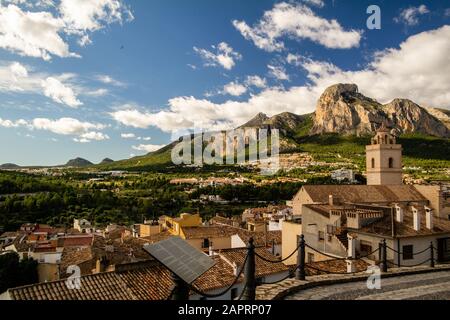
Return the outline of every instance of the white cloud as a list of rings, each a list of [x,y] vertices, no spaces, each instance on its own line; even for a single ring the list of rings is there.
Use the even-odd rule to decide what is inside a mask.
[[[61,118],[56,120],[52,120],[47,118],[34,118],[28,125],[31,129],[44,130],[52,132],[56,134],[63,135],[76,135],[81,136],[87,134],[93,130],[101,130],[105,128],[105,125],[92,123],[88,122],[82,122],[76,119],[72,118]]]
[[[41,58],[49,61],[54,55],[62,58],[71,57],[80,57],[79,55],[70,51],[66,36],[74,36],[79,38],[78,43],[84,46],[90,43],[89,33],[96,31],[111,23],[121,23],[125,20],[132,20],[133,16],[127,6],[120,0],[61,0],[58,7],[52,11],[46,10],[52,7],[56,7],[54,2],[49,0],[43,0],[32,3],[28,1],[16,0],[8,0],[5,7],[0,1],[0,48],[8,50],[26,56]]]
[[[91,141],[89,139],[83,138],[73,138],[73,141],[79,143],[84,143],[82,144],[86,143],[90,143]]]
[[[323,8],[325,5],[324,1],[322,0],[300,0],[303,2],[309,5],[315,6],[319,8]]]
[[[231,70],[235,65],[237,61],[242,59],[242,55],[237,52],[225,42],[221,42],[216,46],[211,47],[216,51],[215,53],[208,50],[195,47],[193,48],[196,53],[199,54],[204,61],[204,66],[216,66],[220,65],[227,70]]]
[[[287,89],[279,88],[268,88],[244,101],[226,101],[222,103],[215,103],[206,99],[198,99],[194,97],[177,97],[168,101],[168,109],[154,113],[132,109],[123,110],[120,114],[112,113],[113,117],[121,124],[144,128],[153,126],[167,132],[191,128],[195,126],[207,130],[214,130],[234,128],[246,122],[260,111],[270,116],[286,111],[301,114],[313,112],[320,96],[328,86],[341,82],[358,84],[361,92],[384,103],[396,98],[408,98],[420,104],[450,109],[450,49],[450,26],[445,26],[439,29],[418,34],[410,37],[397,48],[387,49],[376,54],[368,66],[359,70],[345,71],[330,63],[298,57],[299,64],[307,73],[309,84],[302,86],[294,86]]]
[[[132,146],[133,149],[139,151],[152,152],[157,151],[165,146],[166,145],[154,145],[150,144],[144,145],[146,144],[141,144],[137,146]]]
[[[264,78],[262,78],[256,75],[252,76],[248,76],[245,83],[246,83],[247,86],[253,86],[259,88],[265,88],[267,85],[266,79]]]
[[[0,4],[0,47],[17,53],[23,56],[39,57],[45,60],[50,60],[52,55],[63,57],[74,57],[78,55],[70,52],[68,44],[63,40],[60,34],[64,29],[65,25],[61,19],[55,17],[49,12],[24,12],[17,6],[12,4],[5,7]]]
[[[346,30],[335,20],[328,20],[318,16],[309,7],[299,4],[282,2],[277,4],[270,10],[265,12],[263,17],[254,27],[250,27],[246,22],[234,20],[232,25],[248,40],[250,40],[259,48],[270,52],[284,50],[284,43],[280,38],[287,37],[298,40],[307,39],[329,48],[347,49],[359,46],[362,32],[354,30]]]
[[[78,92],[85,95],[98,97],[106,95],[109,92],[105,89],[92,90],[77,83],[77,74],[66,73],[57,75],[55,74],[51,75],[44,73],[39,73],[18,62],[0,62],[0,92],[16,92],[43,95],[58,103],[66,105],[75,108],[83,104],[77,97]]]
[[[28,77],[28,71],[25,66],[24,66],[18,62],[14,62],[10,65],[10,69],[13,76],[16,80],[20,78],[24,78]]]
[[[85,95],[96,97],[101,97],[106,95],[110,92],[108,90],[103,88],[100,88],[95,90],[84,92]]]
[[[62,83],[59,79],[52,77],[48,77],[46,80],[42,81],[42,86],[44,90],[44,95],[52,99],[56,102],[61,104],[65,104],[71,107],[75,108],[82,105],[83,103],[77,99],[77,96],[72,88]]]
[[[98,81],[102,82],[102,83],[118,87],[125,87],[126,85],[126,84],[120,81],[115,79],[112,77],[108,75],[98,75],[94,78]]]
[[[289,53],[286,58],[287,63],[298,66],[300,65],[301,56],[296,54]]]
[[[278,66],[268,65],[269,73],[271,76],[279,80],[285,80],[289,81],[290,79],[289,75],[286,72],[285,68],[281,66]]]
[[[109,136],[108,135],[101,132],[92,131],[81,134],[80,137],[82,139],[86,139],[91,141],[93,140],[98,141],[109,140]]]
[[[418,24],[419,22],[419,17],[426,14],[430,12],[426,6],[425,5],[421,5],[417,7],[410,7],[402,10],[399,16],[394,19],[394,21],[398,23],[402,23],[408,26],[413,26]]]
[[[240,96],[246,93],[247,91],[247,87],[237,82],[231,82],[227,84],[226,84],[223,89],[223,94],[228,94],[234,96]]]
[[[124,110],[121,110],[110,113],[114,120],[127,126],[138,128],[146,128],[154,124],[155,120],[151,113],[143,113],[137,109],[133,109],[133,106],[126,105]]]
[[[131,133],[122,133],[121,136],[121,138],[128,139],[133,139],[137,136],[135,134]]]
[[[85,143],[93,141],[101,141],[110,139],[108,135],[96,130],[102,130],[106,128],[106,126],[102,124],[87,122],[83,122],[73,118],[62,118],[54,120],[46,118],[36,118],[29,121],[22,119],[16,121],[0,119],[0,127],[11,128],[23,127],[29,130],[42,130],[51,132],[59,135],[76,136],[73,140],[80,143]],[[51,138],[53,142],[58,140]],[[32,136],[28,134],[25,136]]]
[[[22,119],[15,121],[7,120],[3,120],[1,117],[0,120],[0,127],[11,128],[13,128],[21,126],[28,124],[27,123],[26,121]]]
[[[94,31],[102,28],[104,24],[118,23],[122,23],[123,20],[133,20],[133,15],[127,6],[120,0],[61,0],[59,8],[62,18],[66,23],[69,29],[79,31]]]

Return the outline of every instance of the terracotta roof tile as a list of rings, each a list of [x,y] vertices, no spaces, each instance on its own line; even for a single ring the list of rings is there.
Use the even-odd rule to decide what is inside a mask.
[[[312,197],[313,202],[322,203],[327,203],[329,200],[329,195],[333,195],[345,202],[358,203],[378,203],[391,202],[414,201],[428,201],[425,197],[412,186],[408,185],[390,186],[351,185],[306,185],[302,188]]]
[[[262,277],[273,274],[284,272],[290,270],[287,266],[280,262],[276,263],[267,262],[257,256],[255,259],[256,267],[256,273],[257,277]],[[247,252],[246,247],[241,249],[232,249],[220,250],[219,254],[232,263],[234,262],[239,266],[243,265]],[[271,254],[264,248],[256,248],[256,252],[261,256],[269,260],[275,261],[278,259]]]
[[[201,226],[197,227],[182,227],[182,231],[184,234],[186,239],[196,239],[211,238],[226,237],[230,237],[236,233],[236,231],[226,226],[208,226],[206,227]]]

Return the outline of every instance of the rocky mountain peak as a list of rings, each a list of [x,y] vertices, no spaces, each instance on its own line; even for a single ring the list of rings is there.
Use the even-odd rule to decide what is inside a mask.
[[[253,118],[241,127],[243,128],[248,127],[262,127],[264,124],[269,118],[267,115],[261,112],[260,112]]]
[[[317,105],[313,127],[311,133],[316,134],[330,133],[353,134],[359,135],[368,134],[373,134],[382,123],[386,123],[399,133],[420,133],[442,137],[450,137],[450,131],[443,123],[411,100],[405,99],[395,99],[390,103],[383,105],[374,100],[359,93],[358,86],[354,84],[337,84],[326,89],[319,100]]]
[[[336,84],[326,89],[322,95],[320,99],[321,100],[329,100],[327,99],[335,100],[339,100],[344,94],[348,94],[350,95],[354,94],[358,94],[359,90],[357,85],[355,84]]]

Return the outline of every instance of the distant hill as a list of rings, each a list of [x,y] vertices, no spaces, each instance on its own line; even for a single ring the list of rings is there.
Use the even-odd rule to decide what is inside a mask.
[[[104,159],[99,163],[102,164],[107,164],[112,163],[115,161],[109,158],[106,158]]]
[[[70,160],[66,163],[67,168],[68,167],[83,167],[92,166],[93,164],[93,163],[85,159],[81,158],[78,158]]]
[[[12,163],[8,163],[0,165],[0,169],[16,169],[21,167],[17,165]]]

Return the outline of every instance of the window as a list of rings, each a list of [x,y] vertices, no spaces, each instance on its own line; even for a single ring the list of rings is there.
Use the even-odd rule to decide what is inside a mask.
[[[313,263],[314,261],[314,254],[312,253],[308,253],[307,259],[307,263]]]
[[[203,239],[202,246],[202,248],[208,248],[210,247],[210,243],[209,239]]]
[[[324,241],[325,239],[325,233],[323,231],[319,231],[318,235],[319,241]]]
[[[372,169],[376,168],[375,167],[375,160],[373,157],[371,161],[372,165]]]
[[[410,260],[414,259],[413,250],[414,249],[413,245],[405,245],[407,246],[403,246],[402,253],[403,251],[403,260]]]
[[[235,300],[238,296],[238,288],[235,288],[231,289],[231,300]]]
[[[393,158],[389,158],[389,168],[394,168],[394,159]]]

